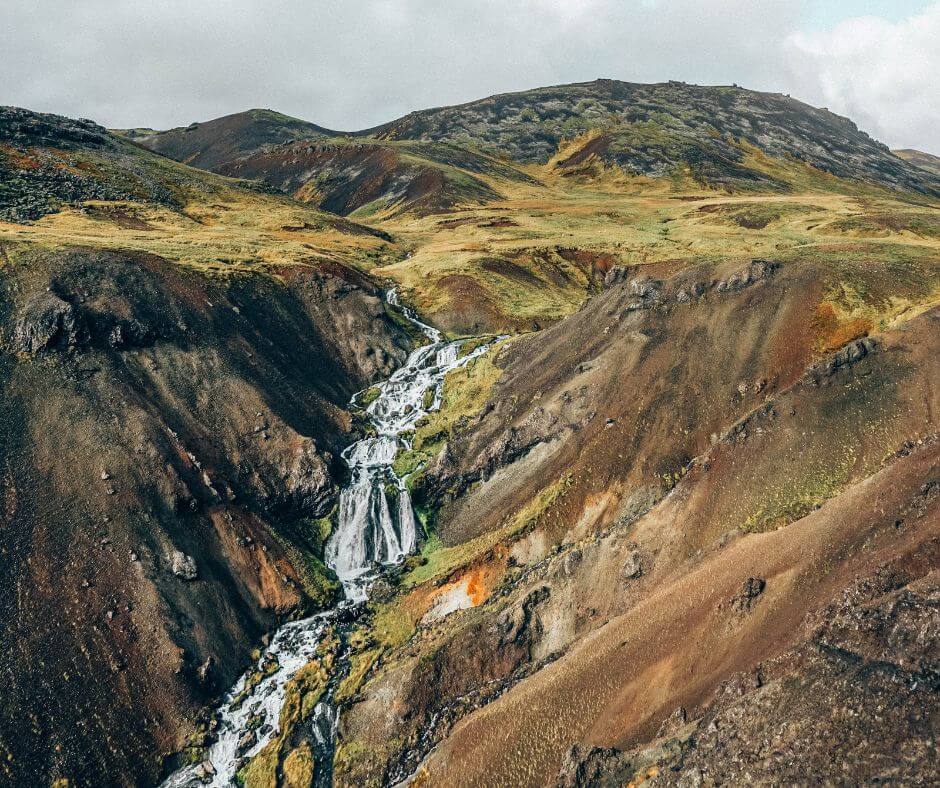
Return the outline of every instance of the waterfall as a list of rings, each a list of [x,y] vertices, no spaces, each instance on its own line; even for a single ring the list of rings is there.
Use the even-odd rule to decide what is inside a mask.
[[[411,352],[404,365],[385,381],[377,385],[378,395],[365,409],[376,434],[353,443],[341,454],[350,471],[350,481],[340,493],[335,529],[325,546],[324,559],[342,583],[345,599],[340,605],[347,606],[366,600],[371,584],[386,566],[395,565],[417,548],[417,526],[406,478],[397,477],[392,465],[399,450],[411,448],[409,436],[419,419],[441,407],[445,375],[486,352],[491,344],[482,345],[460,358],[461,341],[443,342],[441,332],[420,321],[411,309],[401,305],[394,288],[385,295],[389,304],[399,309],[430,341]],[[234,778],[242,762],[259,752],[278,732],[279,718],[288,680],[313,658],[323,630],[335,616],[334,610],[280,627],[254,669],[247,672],[226,696],[218,713],[217,739],[203,763],[181,769],[164,782],[162,788],[193,788],[204,785],[223,788],[234,785]],[[337,714],[326,698],[316,707],[311,730],[318,750],[330,754],[337,721]],[[252,688],[247,685],[247,676],[259,671],[265,676]],[[395,490],[398,505],[389,505],[388,490]],[[352,398],[353,407],[361,392]]]

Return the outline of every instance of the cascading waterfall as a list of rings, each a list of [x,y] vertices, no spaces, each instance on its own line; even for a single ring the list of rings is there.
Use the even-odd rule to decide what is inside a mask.
[[[411,309],[401,304],[394,288],[385,295],[389,304],[399,309],[431,342],[416,349],[388,380],[377,385],[378,395],[365,409],[376,434],[351,444],[342,455],[350,470],[350,481],[340,493],[336,526],[325,548],[325,560],[343,584],[345,598],[340,607],[348,607],[366,599],[369,587],[385,566],[395,565],[417,547],[417,526],[406,478],[399,478],[391,467],[399,450],[410,448],[410,434],[421,417],[441,407],[444,376],[486,352],[491,345],[485,343],[459,358],[462,341],[443,342],[441,332],[420,321]],[[246,673],[225,697],[217,714],[216,739],[203,763],[185,767],[166,780],[161,788],[187,788],[204,785],[220,788],[230,787],[241,764],[264,748],[278,732],[279,717],[289,679],[314,656],[324,629],[337,615],[333,610],[299,621],[286,624],[277,631],[255,667]],[[326,699],[316,707],[311,726],[314,741],[325,753],[331,750],[338,715]],[[265,677],[251,688],[248,677],[259,672]],[[389,490],[394,490],[397,502],[389,504]],[[362,392],[353,397],[354,406]]]

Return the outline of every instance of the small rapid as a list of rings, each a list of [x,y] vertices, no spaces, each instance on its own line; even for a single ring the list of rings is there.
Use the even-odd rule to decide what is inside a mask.
[[[400,449],[411,449],[411,434],[420,418],[441,407],[445,375],[486,352],[491,344],[482,344],[463,356],[459,355],[464,340],[444,342],[439,331],[419,320],[412,310],[400,303],[394,288],[385,294],[388,304],[398,309],[426,336],[430,343],[413,350],[406,361],[390,378],[367,391],[378,393],[364,409],[374,433],[350,445],[342,454],[351,477],[340,493],[335,528],[327,543],[324,559],[343,585],[344,597],[336,609],[279,627],[255,666],[245,673],[224,698],[216,715],[215,740],[201,763],[182,768],[166,780],[161,788],[193,788],[206,785],[218,788],[233,786],[237,770],[278,735],[279,718],[287,683],[315,655],[325,628],[336,618],[337,610],[351,607],[367,599],[369,588],[384,568],[398,564],[418,547],[417,523],[406,478],[397,476],[392,465]],[[323,752],[330,752],[338,716],[327,698],[317,706],[310,725],[313,738]],[[367,392],[358,392],[350,403],[356,408]]]

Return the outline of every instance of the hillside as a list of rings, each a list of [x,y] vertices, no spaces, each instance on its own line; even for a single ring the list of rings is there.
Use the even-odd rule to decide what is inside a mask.
[[[769,169],[759,155],[800,163],[839,177],[940,196],[940,181],[917,171],[859,129],[850,120],[782,95],[756,92],[736,87],[708,87],[675,82],[645,85],[601,79],[594,82],[560,86],[495,96],[457,106],[414,112],[398,120],[362,133],[382,139],[432,140],[470,145],[493,155],[504,155],[517,162],[544,164],[557,155],[564,143],[587,135],[585,142],[559,157],[556,167],[582,165],[589,156],[634,175],[661,176],[684,173],[704,185],[786,189],[790,179]]]
[[[896,156],[845,119],[780,95],[670,83],[643,86],[601,79],[418,112],[374,129],[344,135],[263,110],[180,129],[110,133],[96,124],[10,108],[0,110],[0,480],[4,514],[0,553],[0,660],[10,688],[0,699],[0,783],[154,785],[174,771],[173,788],[210,784],[221,763],[212,745],[230,736],[226,767],[247,788],[412,785],[667,785],[936,782],[937,599],[940,551],[940,180],[904,150]],[[337,608],[280,691],[273,686],[293,653],[264,651],[285,621],[334,607],[342,588],[325,544],[350,526],[372,586],[367,600]],[[410,522],[418,547],[399,564],[378,568],[375,556]],[[243,727],[227,729],[219,707],[244,713]],[[355,441],[355,465],[339,458]]]
[[[851,782],[887,772],[914,775],[931,738],[925,727],[901,722],[928,714],[933,695],[909,688],[938,656],[935,645],[912,645],[930,613],[940,532],[940,444],[937,439],[937,307],[908,320],[893,315],[890,303],[909,303],[912,316],[937,300],[940,266],[904,260],[850,263],[837,250],[826,256],[796,254],[770,261],[653,265],[613,271],[607,288],[573,316],[539,333],[508,341],[471,380],[483,390],[467,408],[455,391],[454,410],[419,428],[415,445],[427,466],[411,483],[436,535],[402,575],[395,596],[375,601],[372,626],[354,638],[353,668],[340,693],[348,699],[335,765],[338,785],[393,783],[415,771],[417,784],[585,784],[563,774],[593,768],[618,784],[654,769],[668,785],[695,768],[717,776],[745,768],[759,784],[827,774],[835,757]],[[912,617],[892,633],[891,597],[899,593]],[[817,738],[830,716],[844,721],[830,742]],[[782,736],[792,757],[780,761],[767,749]],[[910,733],[899,753],[894,744],[901,729]],[[709,727],[719,713],[729,727]],[[874,709],[892,708],[891,723]],[[403,722],[389,724],[389,706]]]
[[[895,155],[903,159],[913,165],[931,173],[936,176],[940,176],[940,157],[924,152],[912,149],[903,149],[892,151]]]
[[[4,108],[0,115],[0,481],[4,503],[0,569],[5,579],[0,596],[0,663],[9,686],[0,705],[0,783],[17,786],[67,777],[71,785],[155,784],[166,756],[181,749],[210,698],[233,682],[263,634],[286,617],[329,605],[337,588],[321,561],[322,542],[311,524],[330,511],[343,470],[336,456],[352,438],[346,405],[353,392],[388,374],[403,360],[412,340],[382,308],[381,292],[354,262],[390,246],[374,231],[157,156],[109,134],[92,123]]]
[[[215,171],[235,177],[258,179],[273,188],[324,210],[343,215],[359,215],[376,219],[402,214],[424,215],[444,213],[460,205],[479,205],[500,199],[499,185],[502,181],[531,183],[533,179],[514,168],[485,156],[453,146],[434,143],[409,143],[399,144],[334,138],[322,141],[290,143],[263,150],[219,165]]]
[[[241,156],[253,153],[266,147],[296,140],[330,136],[334,133],[308,122],[266,109],[254,109],[203,122],[194,122],[188,126],[162,131],[143,129],[126,130],[125,134],[131,139],[157,152],[195,167],[212,170]]]
[[[786,97],[730,87],[702,87],[673,82],[646,86],[599,79],[595,82],[500,95],[459,106],[417,112],[388,124],[348,136],[271,146],[215,166],[220,173],[255,179],[317,207],[378,224],[396,235],[410,254],[373,270],[403,284],[412,303],[450,332],[457,334],[545,327],[572,312],[599,286],[610,265],[746,252],[760,255],[797,246],[900,241],[935,254],[939,222],[931,195],[940,194],[939,179],[894,155],[846,119]]]

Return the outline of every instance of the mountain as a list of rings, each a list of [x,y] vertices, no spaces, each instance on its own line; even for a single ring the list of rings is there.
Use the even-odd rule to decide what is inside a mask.
[[[847,120],[779,95],[669,83],[643,86],[604,80],[513,94],[417,113],[363,133],[341,134],[263,111],[165,132],[109,132],[90,121],[0,109],[0,572],[0,662],[7,680],[0,704],[0,783],[154,785],[175,771],[176,788],[202,785],[223,767],[249,788],[322,785],[578,785],[848,782],[937,783],[933,723],[940,658],[934,632],[940,516],[940,330],[940,200],[935,176],[874,142]],[[365,573],[414,515],[415,553],[379,572],[366,600],[334,608],[341,589],[326,545],[334,533],[358,533]],[[371,461],[351,470],[340,456],[355,441]],[[402,440],[386,434],[390,407],[402,418]],[[436,348],[408,313],[443,332]],[[316,645],[300,660],[294,646],[316,631]],[[365,479],[371,498],[339,496]],[[211,748],[218,737],[235,749],[223,760]]]
[[[850,120],[779,94],[762,93],[735,87],[706,87],[677,82],[646,85],[601,79],[591,82],[498,95],[457,106],[415,112],[364,133],[382,139],[428,140],[467,144],[494,155],[504,155],[515,161],[544,164],[557,155],[563,143],[583,136],[583,142],[565,153],[556,164],[561,167],[583,164],[589,156],[635,175],[658,176],[684,171],[703,184],[723,186],[786,186],[788,181],[769,170],[761,155],[810,167],[840,177],[940,195],[940,182],[919,173],[856,127]]]
[[[182,748],[208,700],[235,680],[262,635],[285,617],[328,605],[336,592],[335,580],[323,566],[316,519],[329,513],[343,471],[337,457],[352,438],[346,405],[353,392],[386,375],[403,361],[412,339],[384,311],[379,287],[354,263],[358,254],[380,253],[390,245],[374,231],[158,156],[87,122],[4,108],[0,114],[0,482],[4,502],[0,602],[0,661],[9,686],[0,705],[0,783],[16,786],[67,778],[72,785],[156,784],[165,756]]]
[[[221,164],[270,146],[300,139],[310,139],[332,136],[333,132],[308,122],[266,109],[255,109],[199,123],[195,122],[188,126],[162,131],[135,129],[124,132],[129,138],[157,152],[196,167],[213,170]]]
[[[497,169],[480,154],[523,164],[540,164],[572,176],[600,167],[637,177],[684,178],[713,189],[790,191],[830,176],[940,196],[940,179],[912,166],[861,131],[850,120],[784,96],[730,87],[705,87],[676,82],[648,85],[599,80],[495,96],[457,106],[420,111],[372,129],[342,135],[267,111],[254,110],[182,129],[133,136],[142,144],[178,160],[218,172],[258,178],[324,208],[346,214],[376,201],[397,211],[427,213],[494,198],[493,190],[476,176],[482,171]],[[519,177],[503,164],[499,176]],[[318,145],[296,144],[296,140],[318,141]],[[445,143],[452,151],[441,161]],[[412,143],[405,146],[388,145],[392,141]],[[343,171],[354,168],[353,179]]]
[[[278,190],[330,212],[386,218],[405,213],[420,215],[442,213],[460,205],[480,205],[499,199],[501,195],[497,189],[501,181],[534,182],[529,176],[497,160],[450,145],[434,143],[385,143],[337,138],[328,140],[295,142],[268,148],[219,165],[215,171],[235,177],[257,179]]]
[[[419,427],[413,443],[423,470],[410,480],[419,506],[433,518],[435,539],[407,566],[394,597],[375,600],[372,621],[354,635],[353,666],[339,693],[348,700],[335,765],[338,785],[394,783],[412,773],[421,784],[617,785],[642,775],[669,786],[703,773],[765,784],[799,781],[799,774],[829,775],[834,761],[852,783],[890,772],[916,782],[930,737],[927,726],[907,724],[929,712],[933,691],[918,684],[939,654],[915,634],[929,621],[940,516],[940,444],[937,432],[938,321],[936,261],[904,264],[905,283],[893,280],[890,261],[848,263],[835,248],[829,254],[612,269],[608,287],[574,315],[540,332],[508,340],[470,372],[462,387],[483,392],[467,402],[456,389],[440,416]],[[844,288],[865,288],[873,317],[893,299],[924,299],[935,306],[898,326],[868,332],[842,313]],[[780,740],[797,759],[774,757]]]
[[[892,152],[897,156],[903,159],[911,164],[935,175],[940,176],[940,157],[924,152],[912,149],[900,149]]]

